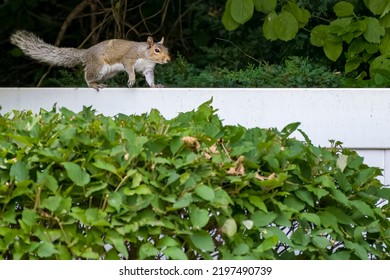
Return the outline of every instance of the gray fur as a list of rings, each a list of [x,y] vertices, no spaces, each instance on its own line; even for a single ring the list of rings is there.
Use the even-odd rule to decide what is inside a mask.
[[[23,53],[31,58],[43,63],[55,66],[72,67],[83,63],[83,55],[85,50],[73,48],[60,48],[46,43],[35,35],[24,30],[20,30],[12,34],[10,38],[11,43],[15,45],[21,49]]]

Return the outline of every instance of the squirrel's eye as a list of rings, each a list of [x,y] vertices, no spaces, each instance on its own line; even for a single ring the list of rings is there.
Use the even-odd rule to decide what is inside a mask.
[[[160,49],[156,48],[155,51],[156,53],[160,53]]]

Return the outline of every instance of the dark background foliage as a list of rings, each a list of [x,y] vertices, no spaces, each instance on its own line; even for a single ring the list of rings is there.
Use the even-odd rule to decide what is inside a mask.
[[[297,3],[310,10],[313,16],[306,31],[302,31],[290,42],[275,41],[271,42],[264,38],[261,27],[264,15],[256,12],[251,20],[233,32],[227,31],[220,22],[225,8],[226,0],[202,0],[194,1],[172,0],[123,1],[71,0],[65,2],[54,0],[13,0],[4,2],[0,7],[0,42],[2,51],[0,55],[1,70],[0,77],[0,86],[34,86],[38,84],[44,86],[86,86],[80,74],[80,69],[68,70],[53,68],[47,74],[48,66],[38,64],[27,58],[23,57],[18,49],[9,44],[9,35],[17,29],[26,29],[35,33],[46,41],[60,46],[85,48],[103,40],[113,38],[124,38],[141,41],[145,40],[147,35],[151,35],[157,40],[164,36],[174,58],[181,58],[178,62],[172,64],[169,68],[163,67],[158,70],[157,77],[170,86],[203,86],[292,87],[336,87],[342,84],[342,75],[332,75],[339,67],[336,63],[330,64],[321,50],[309,44],[311,26],[333,17],[332,6],[337,0],[319,1],[302,0]],[[290,56],[297,56],[305,58],[305,64],[312,68],[318,68],[316,63],[322,64],[321,72],[307,79],[307,75],[296,77],[297,71],[290,73],[285,64],[286,59],[291,61]],[[254,70],[257,78],[246,83],[238,76]],[[123,77],[119,76],[111,85],[123,86]],[[223,74],[229,71],[235,71],[236,79],[232,80]],[[189,77],[196,77],[195,81],[183,78],[183,64]],[[269,79],[269,75],[277,77],[288,74],[288,79]],[[295,68],[303,67],[297,59]],[[288,81],[295,79],[302,81],[297,83]],[[275,65],[274,69],[270,70],[270,66]],[[145,86],[142,81],[138,86]],[[324,73],[326,77],[319,79]]]

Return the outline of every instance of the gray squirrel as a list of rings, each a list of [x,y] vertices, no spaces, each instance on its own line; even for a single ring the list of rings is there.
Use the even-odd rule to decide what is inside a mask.
[[[167,64],[171,59],[168,48],[163,45],[164,39],[163,37],[160,42],[155,43],[152,37],[148,37],[146,42],[138,42],[119,39],[115,39],[103,41],[87,49],[67,48],[57,47],[53,45],[46,43],[34,34],[23,30],[19,30],[12,34],[10,38],[10,42],[20,48],[24,54],[33,59],[53,66],[74,67],[80,64],[84,65],[84,77],[88,86],[98,90],[106,85],[98,83],[114,76],[119,72],[126,71],[129,77],[127,85],[131,88],[135,82],[135,72],[139,72],[143,74],[147,82],[150,87],[162,87],[162,85],[156,85],[154,81],[154,68],[156,64]]]

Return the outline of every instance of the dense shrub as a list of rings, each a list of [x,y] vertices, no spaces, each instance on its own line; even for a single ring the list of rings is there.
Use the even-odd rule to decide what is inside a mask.
[[[282,65],[275,65],[264,63],[257,66],[252,64],[241,70],[230,70],[226,68],[212,67],[210,66],[203,70],[198,68],[179,54],[172,63],[165,65],[156,65],[156,81],[168,87],[248,87],[269,88],[281,87],[290,88],[325,87],[335,88],[343,86],[345,77],[339,72],[332,71],[325,66],[314,62],[307,58],[297,57],[290,57],[286,59]],[[79,70],[60,70],[58,74],[54,77],[46,80],[45,86],[80,87],[87,87],[81,69]],[[111,87],[126,87],[128,76],[123,72],[116,77],[105,82]],[[148,87],[142,75],[138,73],[136,84],[137,87]]]
[[[64,108],[38,113],[13,111],[0,117],[0,258],[7,259],[223,259],[389,259],[390,233],[389,204],[377,205],[390,198],[390,191],[382,186],[377,177],[382,172],[377,168],[367,166],[356,152],[341,148],[340,143],[334,142],[331,148],[315,147],[302,131],[305,141],[298,141],[290,135],[299,127],[296,122],[280,130],[223,125],[208,101],[195,111],[181,113],[170,121],[163,118],[157,110],[141,115],[106,117],[87,107],[77,114]]]

